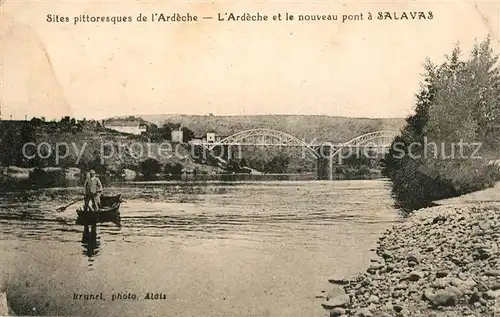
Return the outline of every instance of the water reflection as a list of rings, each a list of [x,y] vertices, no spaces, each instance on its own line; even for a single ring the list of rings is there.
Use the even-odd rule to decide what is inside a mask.
[[[95,257],[99,252],[100,242],[97,236],[97,225],[86,226],[86,225],[82,234],[82,245],[84,248],[83,254],[88,257],[89,262],[93,262]],[[93,263],[88,264],[91,266]],[[91,228],[89,231],[90,226]]]
[[[398,200],[399,198],[395,195],[393,195],[394,199],[394,207],[395,209],[400,211],[401,216],[406,217],[407,217],[411,216],[413,212],[420,209],[438,206],[438,204],[433,202],[418,202],[420,203],[411,202],[403,200]]]
[[[100,237],[97,232],[97,223],[95,224],[83,225],[84,229],[82,235],[81,244],[83,248],[83,253],[87,258],[88,256],[89,266],[92,266],[96,256],[99,254],[101,244]],[[119,229],[121,226],[121,220],[120,216],[116,216],[115,219],[110,220],[105,222],[109,222],[113,224]]]

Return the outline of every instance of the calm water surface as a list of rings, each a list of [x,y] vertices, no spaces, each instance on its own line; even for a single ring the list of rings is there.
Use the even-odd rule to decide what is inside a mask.
[[[334,287],[327,283],[328,278],[350,276],[362,271],[374,254],[370,250],[375,246],[378,236],[400,218],[390,197],[389,183],[382,180],[359,181],[217,182],[198,182],[138,183],[106,188],[106,194],[122,193],[126,202],[121,206],[121,223],[98,225],[95,243],[82,242],[83,228],[74,224],[76,204],[60,214],[54,210],[80,196],[79,188],[41,190],[19,193],[3,193],[0,197],[0,241],[2,277],[6,282],[10,304],[17,313],[27,315],[130,316],[301,316],[325,316],[324,312],[315,296]],[[73,294],[102,293],[106,300],[73,300]],[[144,300],[147,292],[164,293],[166,300]],[[117,293],[124,295],[135,294],[137,299],[111,299]]]

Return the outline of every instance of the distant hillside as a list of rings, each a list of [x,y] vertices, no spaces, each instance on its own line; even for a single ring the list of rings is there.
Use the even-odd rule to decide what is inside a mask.
[[[46,122],[36,119],[29,121],[14,121],[0,120],[0,175],[2,171],[1,167],[13,166],[29,168],[40,167],[75,167],[87,169],[93,168],[97,171],[106,171],[117,172],[125,168],[137,171],[141,168],[139,163],[149,158],[157,159],[162,165],[174,165],[179,163],[188,170],[215,171],[220,169],[198,164],[189,156],[190,152],[186,147],[175,148],[179,155],[165,155],[166,147],[160,149],[157,144],[147,144],[145,139],[135,135],[131,135],[104,128],[97,121],[73,122],[69,119],[56,122]],[[31,146],[28,146],[23,153],[24,144],[35,143]],[[38,156],[34,146],[38,146]],[[133,142],[134,147],[130,147]]]
[[[268,128],[286,132],[301,139],[310,140],[316,138],[320,141],[341,142],[347,141],[362,134],[382,130],[391,130],[398,131],[405,125],[405,118],[356,118],[338,117],[315,115],[268,115],[246,116],[222,116],[168,115],[139,115],[146,121],[159,125],[168,122],[179,123],[195,132],[195,136],[202,136],[209,130],[215,130],[220,136],[228,136],[240,131],[257,128]]]

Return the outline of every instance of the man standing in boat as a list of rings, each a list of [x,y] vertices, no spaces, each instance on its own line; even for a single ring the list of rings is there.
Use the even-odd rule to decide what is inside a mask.
[[[95,171],[92,169],[90,172],[90,176],[85,182],[84,187],[85,197],[85,201],[84,210],[87,211],[90,203],[92,204],[92,210],[97,211],[100,205],[100,195],[103,188],[100,179],[96,175]]]

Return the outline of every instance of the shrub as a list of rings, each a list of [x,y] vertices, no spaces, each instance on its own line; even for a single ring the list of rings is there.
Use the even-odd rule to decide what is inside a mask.
[[[423,206],[434,200],[451,197],[482,189],[491,186],[500,179],[500,172],[498,167],[487,164],[489,159],[499,159],[495,156],[499,152],[500,118],[500,71],[495,67],[498,57],[491,51],[489,38],[474,47],[470,59],[466,61],[460,61],[460,50],[458,44],[442,65],[437,66],[428,61],[425,65],[425,76],[419,92],[416,96],[416,105],[415,114],[407,118],[406,125],[395,140],[389,152],[385,157],[383,174],[392,180],[394,196],[404,205],[416,207]],[[426,154],[423,146],[427,140],[449,147],[461,142],[472,144],[482,144],[483,148],[478,158],[464,157],[450,156],[446,158],[436,151]],[[421,145],[416,152],[411,150],[413,155],[420,154],[420,159],[409,156],[411,143],[416,143]],[[397,152],[396,148],[403,149],[404,156]],[[466,153],[471,154],[470,148]]]

